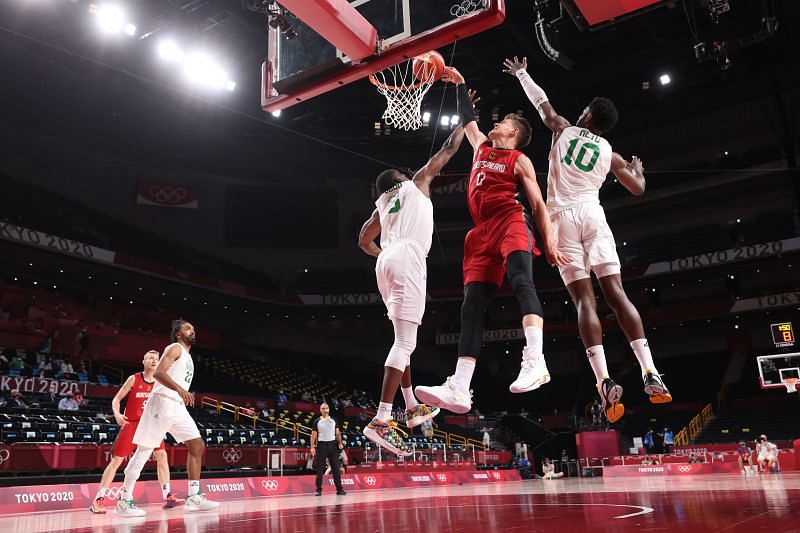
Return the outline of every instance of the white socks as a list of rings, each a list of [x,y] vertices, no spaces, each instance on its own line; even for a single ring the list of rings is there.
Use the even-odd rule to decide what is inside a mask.
[[[586,353],[588,360],[595,375],[597,384],[600,385],[604,379],[609,377],[603,345],[595,345],[586,349]]]
[[[463,390],[468,391],[470,386],[476,363],[474,360],[462,357],[458,359],[454,376],[454,379],[457,385]]]
[[[103,498],[105,496],[107,489],[107,488],[100,486],[96,495],[95,499]]]
[[[385,421],[392,417],[392,404],[390,403],[380,402],[376,416],[377,420]]]
[[[632,341],[630,345],[641,367],[643,374],[647,372],[658,373],[653,361],[648,341],[645,338]]]
[[[407,410],[412,408],[418,405],[418,402],[414,395],[412,387],[405,388],[401,386],[402,394],[404,398]]]
[[[167,498],[171,491],[170,488],[170,483],[166,483],[161,485],[162,493],[162,498],[165,499]]]
[[[189,480],[188,483],[188,492],[187,496],[190,497],[194,495],[196,495],[200,493],[200,481],[198,480]]]
[[[526,347],[531,355],[539,355],[543,353],[543,331],[541,327],[535,326],[529,326],[524,328],[524,332],[526,340]]]

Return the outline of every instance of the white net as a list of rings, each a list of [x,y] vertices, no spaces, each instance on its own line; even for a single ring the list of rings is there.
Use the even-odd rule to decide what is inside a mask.
[[[413,59],[408,60],[375,73],[370,78],[377,88],[379,93],[386,97],[387,107],[382,116],[385,123],[390,126],[408,131],[419,129],[422,125],[421,104],[424,97],[435,81],[435,68],[419,69],[428,74],[427,79],[419,80],[413,73]]]
[[[798,379],[793,378],[783,379],[783,383],[786,387],[787,391],[787,393],[792,393],[796,392],[796,387],[798,380]]]

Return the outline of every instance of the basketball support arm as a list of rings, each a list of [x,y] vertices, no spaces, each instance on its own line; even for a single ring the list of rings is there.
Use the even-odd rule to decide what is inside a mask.
[[[377,30],[346,0],[326,0],[322,1],[300,0],[277,0],[280,4],[354,61],[360,60],[375,55],[377,47]]]

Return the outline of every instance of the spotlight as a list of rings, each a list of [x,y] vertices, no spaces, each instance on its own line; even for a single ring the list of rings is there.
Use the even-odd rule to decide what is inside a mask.
[[[235,90],[236,86],[236,82],[232,81],[233,80],[228,80],[225,87],[228,91],[232,92]]]
[[[197,53],[187,57],[184,66],[184,72],[188,79],[193,83],[214,88],[220,89],[226,86],[228,78],[227,74],[208,56],[202,53]]]
[[[130,23],[127,23],[124,28],[124,33],[129,36],[133,37],[136,33],[137,28],[134,24]]]
[[[119,33],[123,31],[125,27],[125,16],[122,10],[118,7],[114,5],[101,5],[96,12],[98,25],[103,32],[110,33]]]
[[[422,118],[423,122],[427,123],[429,122],[431,117],[431,113],[427,111],[426,111],[422,114]]]
[[[158,53],[161,58],[168,61],[182,62],[184,55],[184,53],[174,41],[167,39],[160,42],[158,46]]]
[[[449,126],[450,124],[450,117],[448,116],[442,116],[441,119],[440,124],[443,126]]]
[[[671,78],[669,74],[662,74],[659,79],[662,86],[663,86],[667,85],[671,83]]]
[[[455,125],[459,123],[460,119],[461,118],[457,115],[453,115],[450,119],[450,123],[451,125]]]
[[[276,118],[281,116],[281,111],[280,109],[275,111],[271,112],[272,116],[276,117]]]

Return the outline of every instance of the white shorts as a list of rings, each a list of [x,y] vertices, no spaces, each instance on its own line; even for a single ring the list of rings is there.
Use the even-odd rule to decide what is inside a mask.
[[[590,278],[592,270],[598,278],[620,273],[621,269],[614,238],[605,216],[603,208],[598,204],[585,203],[551,214],[551,218],[558,249],[570,259],[570,263],[558,269],[565,285],[581,279]]]
[[[137,428],[133,438],[134,444],[148,448],[157,448],[166,433],[170,433],[177,442],[185,442],[201,437],[195,422],[187,410],[183,402],[160,394],[152,394],[148,399]]]
[[[376,275],[378,287],[390,319],[399,319],[420,324],[425,310],[426,290],[426,258],[419,245],[409,240],[400,240],[383,250],[379,256],[376,265]]]

